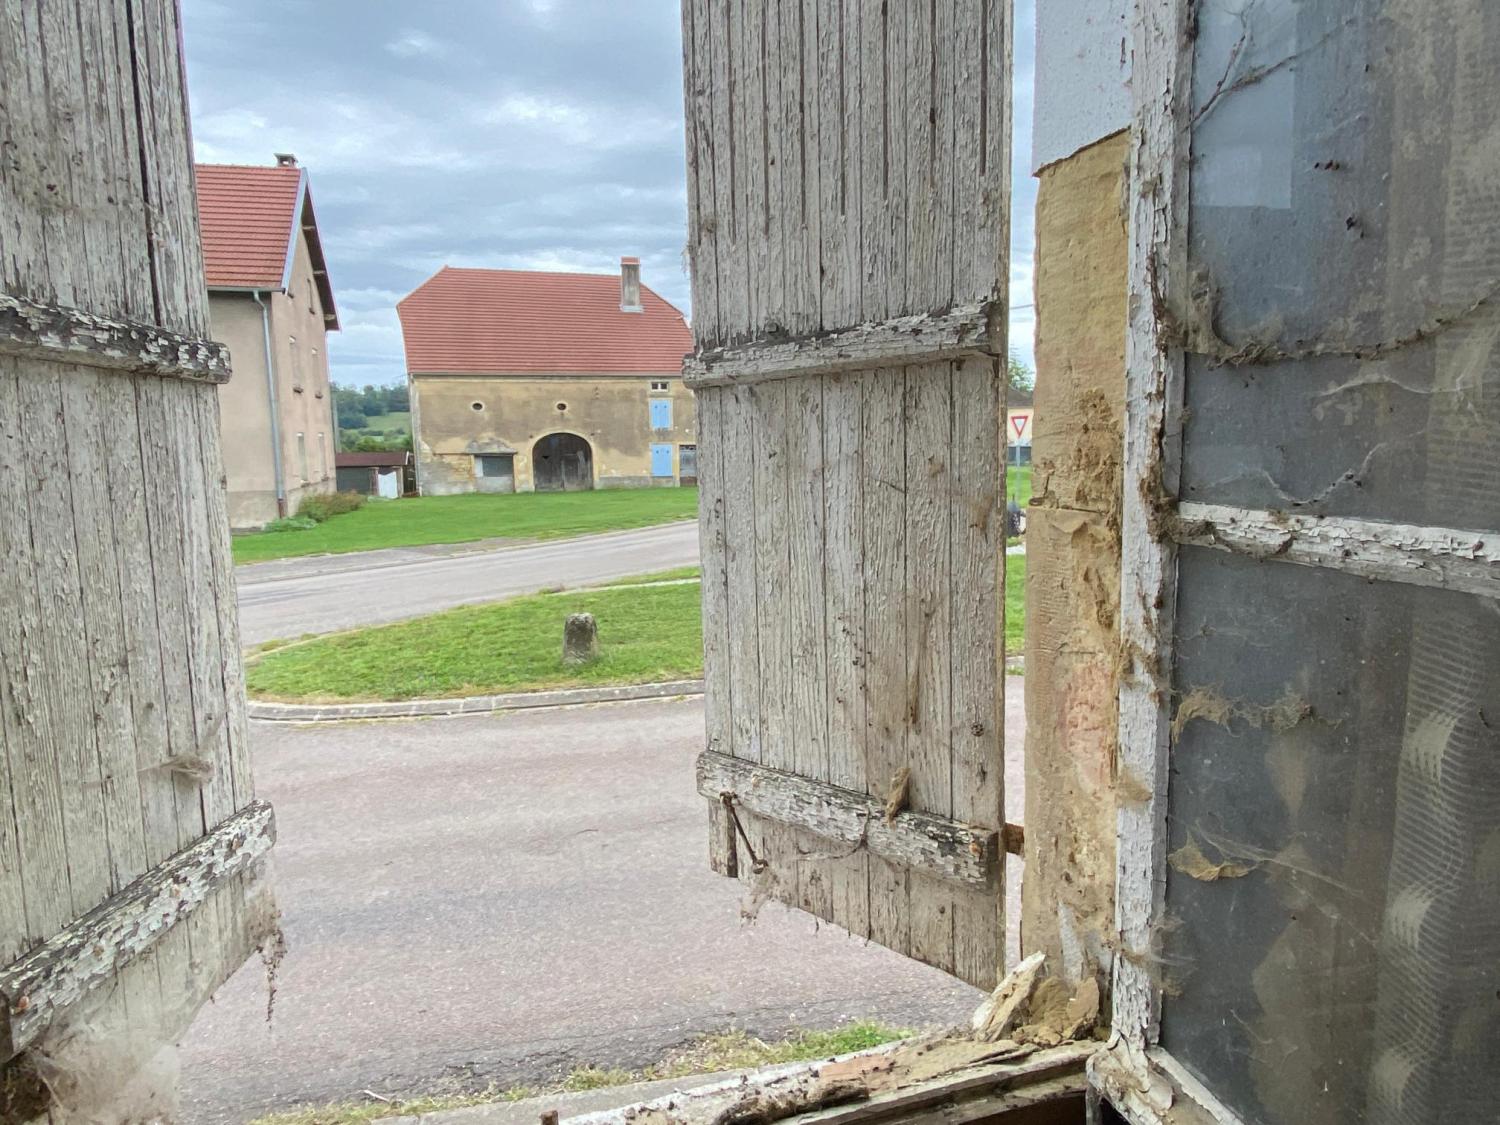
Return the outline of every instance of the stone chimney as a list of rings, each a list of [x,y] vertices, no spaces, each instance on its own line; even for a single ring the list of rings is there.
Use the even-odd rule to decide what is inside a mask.
[[[639,259],[635,257],[621,257],[621,310],[625,312],[644,312],[641,297],[640,266]]]
[[[298,162],[296,156],[290,153],[275,153],[274,156],[278,167],[298,167]]]

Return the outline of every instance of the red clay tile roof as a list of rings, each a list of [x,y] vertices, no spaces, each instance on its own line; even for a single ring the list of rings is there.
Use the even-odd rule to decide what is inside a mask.
[[[680,311],[643,285],[642,312],[621,312],[619,275],[444,268],[398,303],[409,371],[451,373],[676,373],[692,345],[690,332]]]
[[[337,329],[336,312],[312,208],[305,169],[297,166],[200,165],[196,166],[197,196],[208,289],[277,290],[286,286],[296,245],[293,237],[299,218],[307,234],[314,269],[324,271],[316,278],[330,329]]]

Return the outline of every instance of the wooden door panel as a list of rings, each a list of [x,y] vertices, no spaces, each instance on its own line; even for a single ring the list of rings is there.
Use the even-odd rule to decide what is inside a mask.
[[[757,889],[983,986],[994,982],[1002,952],[1000,636],[1001,403],[1008,181],[1009,6],[1001,0],[942,0],[930,6],[891,6],[871,0],[688,0],[684,7],[695,350],[686,370],[699,402],[708,732],[699,785],[709,801],[714,868],[754,880]]]

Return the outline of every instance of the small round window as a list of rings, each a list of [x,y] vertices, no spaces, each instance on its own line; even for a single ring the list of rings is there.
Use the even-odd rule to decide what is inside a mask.
[[[483,411],[485,407],[483,403],[478,401],[471,402],[471,409],[476,412]]]
[[[556,409],[560,412],[566,411],[567,407],[567,402],[557,402],[556,405]]]

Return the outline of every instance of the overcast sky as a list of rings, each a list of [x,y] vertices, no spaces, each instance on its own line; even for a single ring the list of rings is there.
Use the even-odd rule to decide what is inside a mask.
[[[342,327],[328,345],[335,381],[351,385],[398,382],[405,376],[395,302],[443,265],[614,272],[622,255],[639,255],[646,284],[690,313],[683,254],[686,219],[679,0],[257,0],[183,0],[187,62],[198,161],[270,164],[273,152],[293,152],[308,169]],[[1016,124],[1011,306],[1031,305],[1034,182],[1029,175],[1034,0],[1016,0]],[[1012,350],[1031,363],[1033,314],[1027,307],[1012,312]]]

